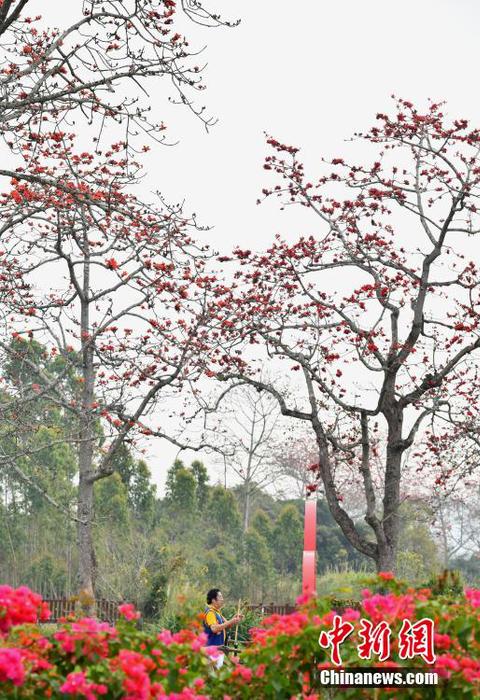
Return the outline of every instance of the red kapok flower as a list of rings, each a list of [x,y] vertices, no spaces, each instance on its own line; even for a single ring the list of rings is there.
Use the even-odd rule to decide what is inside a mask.
[[[105,260],[105,263],[108,269],[115,270],[119,268],[119,265],[115,258],[110,258]]]

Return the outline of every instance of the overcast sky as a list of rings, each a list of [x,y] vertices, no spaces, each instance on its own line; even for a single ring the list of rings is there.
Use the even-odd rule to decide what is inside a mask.
[[[232,0],[219,4],[225,17],[242,19],[236,29],[187,29],[192,48],[206,46],[203,56],[208,63],[204,77],[208,87],[199,99],[220,122],[208,132],[183,108],[165,111],[171,140],[181,140],[175,148],[155,147],[147,160],[149,189],[160,189],[169,200],[186,199],[186,209],[196,212],[200,221],[213,227],[207,238],[217,248],[228,250],[235,245],[260,248],[268,245],[276,231],[289,236],[306,228],[297,208],[282,216],[273,200],[259,207],[254,203],[266,181],[262,163],[266,152],[264,132],[301,148],[307,165],[313,167],[319,157],[341,155],[347,147],[343,140],[372,124],[376,113],[390,109],[392,93],[422,104],[430,97],[436,101],[447,100],[449,115],[467,118],[480,125],[480,101],[478,95],[478,73],[480,62],[478,35],[480,12],[477,0],[406,0],[394,4],[380,0],[290,1],[282,0]],[[162,487],[166,470],[176,452],[173,448],[153,444],[149,460],[157,483]],[[54,2],[59,17],[68,10],[68,2],[61,7]],[[163,97],[159,95],[156,107],[161,118]]]
[[[176,112],[177,121],[170,124],[170,133],[182,139],[178,146],[151,158],[160,188],[174,197],[184,196],[203,221],[216,227],[210,240],[227,248],[235,244],[262,245],[270,240],[275,230],[285,230],[287,223],[278,213],[275,201],[259,207],[254,204],[266,180],[262,165],[265,149],[264,130],[285,142],[300,146],[308,165],[324,153],[337,155],[344,147],[343,140],[373,122],[376,112],[388,110],[392,93],[417,102],[448,100],[449,113],[480,121],[480,101],[478,97],[478,71],[480,64],[480,47],[478,43],[479,3],[474,0],[406,0],[398,4],[377,0],[338,0],[334,2],[270,0],[244,2],[223,2],[229,17],[241,17],[241,24],[237,29],[189,31],[193,45],[209,41],[205,54],[209,64],[206,71],[207,91],[200,97],[220,120],[208,135],[187,113]]]

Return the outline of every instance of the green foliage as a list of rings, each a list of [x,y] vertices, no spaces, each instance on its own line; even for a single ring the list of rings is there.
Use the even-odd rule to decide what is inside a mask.
[[[250,599],[263,600],[268,590],[268,585],[272,578],[273,567],[271,550],[269,549],[267,541],[256,529],[252,527],[245,533],[244,540],[245,566],[247,579],[249,586],[248,594]]]
[[[167,574],[163,572],[159,572],[154,575],[143,607],[143,612],[146,617],[153,620],[158,619],[165,608],[168,595],[167,589],[168,583],[168,578]]]
[[[477,553],[475,553],[468,556],[458,556],[451,561],[452,568],[457,569],[461,572],[466,582],[470,585],[480,586],[480,558]]]
[[[227,594],[234,590],[235,592],[235,583],[238,578],[238,558],[235,552],[229,547],[218,543],[215,548],[208,549],[204,551],[204,560],[206,568],[205,591],[209,588],[214,586],[221,587]],[[207,581],[213,582],[211,587],[208,585]]]
[[[399,542],[399,551],[397,557],[397,573],[400,578],[405,579],[416,585],[425,580],[439,570],[439,565],[437,547],[425,522],[429,512],[422,503],[412,503],[407,502],[402,504],[400,514],[401,528]]]
[[[185,470],[185,465],[180,459],[176,459],[172,465],[169,469],[167,473],[166,484],[166,496],[167,500],[172,500],[174,496],[176,489],[177,473],[182,470]]]
[[[196,460],[191,463],[191,470],[194,476],[196,483],[196,492],[198,508],[202,512],[207,505],[208,493],[208,483],[209,479],[207,470],[204,464],[200,460]]]
[[[237,502],[232,492],[220,486],[217,486],[211,489],[208,501],[208,518],[211,523],[213,539],[219,541],[224,537],[231,541],[239,544],[241,541],[241,520]]]
[[[115,473],[110,476],[99,481],[95,485],[95,511],[97,523],[119,526],[123,530],[129,526],[128,493],[119,473]]]
[[[193,462],[190,467],[186,467],[182,461],[177,459],[167,473],[166,486],[166,504],[170,507],[170,512],[181,513],[181,519],[187,527],[193,525],[196,518],[208,505],[208,476],[207,471],[203,463],[197,460]],[[180,526],[180,530],[184,531],[186,527]]]
[[[325,500],[317,500],[317,536],[318,570],[319,574],[325,573],[340,566],[346,567],[350,569],[362,568],[368,561],[356,550],[351,545],[345,537],[330,513],[328,506]],[[368,535],[365,531],[365,523],[357,523],[357,529],[361,532]]]
[[[134,516],[146,526],[152,526],[155,515],[156,487],[151,481],[151,473],[148,466],[144,460],[140,460],[136,461],[126,445],[122,445],[114,457],[113,462],[113,467],[120,476],[125,486],[128,500],[129,506]]]
[[[431,579],[427,584],[435,595],[461,595],[465,587],[465,583],[462,576],[461,572],[457,570],[444,570],[444,571]]]
[[[181,469],[176,472],[176,478],[173,490],[169,495],[169,499],[174,507],[176,509],[191,514],[195,511],[196,501],[196,485],[194,476],[190,470],[186,469]]]
[[[280,573],[285,574],[297,574],[300,570],[303,545],[303,526],[302,521],[297,509],[294,505],[287,505],[281,511],[275,523],[272,536],[272,540],[274,552],[274,559],[275,565]]]
[[[271,518],[264,510],[258,509],[254,514],[251,520],[251,528],[259,533],[265,540],[268,546],[271,547],[273,540],[273,524]]]

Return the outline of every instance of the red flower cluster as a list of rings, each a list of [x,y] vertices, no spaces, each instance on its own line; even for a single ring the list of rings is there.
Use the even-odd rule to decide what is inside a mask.
[[[384,621],[391,623],[397,620],[410,619],[414,617],[415,611],[414,597],[410,594],[402,595],[396,595],[389,593],[385,595],[377,594],[373,594],[368,590],[364,590],[362,593],[364,597],[362,604],[363,609],[369,617],[375,624]]]
[[[131,603],[124,603],[126,604],[121,604],[118,608],[120,615],[129,621],[138,619],[140,618],[140,614]]]
[[[466,598],[472,607],[476,608],[480,607],[480,590],[472,588],[467,588],[465,591]]]
[[[12,626],[49,620],[50,612],[47,604],[43,602],[41,596],[32,592],[26,587],[22,587],[14,589],[6,585],[0,585],[0,633],[6,634]]]

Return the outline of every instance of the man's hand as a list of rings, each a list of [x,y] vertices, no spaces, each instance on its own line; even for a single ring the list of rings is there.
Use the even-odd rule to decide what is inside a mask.
[[[243,619],[244,615],[240,613],[235,615],[234,616],[230,621],[233,624],[231,625],[235,625],[237,624]]]
[[[216,633],[229,628],[233,626],[238,624],[244,617],[244,615],[240,613],[235,615],[230,619],[221,624],[211,625],[211,629],[213,633]]]

